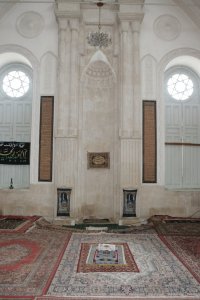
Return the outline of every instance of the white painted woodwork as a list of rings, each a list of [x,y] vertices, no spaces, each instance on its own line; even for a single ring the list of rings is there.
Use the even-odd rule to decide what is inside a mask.
[[[0,141],[9,141],[26,142],[30,142],[31,136],[31,101],[30,97],[27,97],[27,100],[13,99],[11,98],[9,99],[5,97],[0,99]],[[13,183],[15,188],[25,188],[29,187],[30,183],[30,165],[12,165],[0,164],[0,188],[9,188],[11,178],[13,179]]]
[[[181,101],[171,100],[166,94],[165,117],[166,130],[165,137],[165,141],[170,142],[189,143],[200,144],[200,101],[198,104],[198,98],[194,92],[194,96],[185,101]],[[182,145],[184,146],[170,145],[166,145],[165,150],[165,182],[167,187],[174,188],[198,188],[200,185],[200,147],[196,146]]]

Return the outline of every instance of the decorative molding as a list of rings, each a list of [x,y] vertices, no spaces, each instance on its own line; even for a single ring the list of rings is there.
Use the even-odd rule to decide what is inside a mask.
[[[122,21],[137,21],[141,23],[144,17],[144,13],[131,13],[123,12],[119,12],[118,15],[119,20]]]
[[[30,12],[26,12],[19,16],[17,20],[16,25],[17,30],[20,35],[26,38],[30,38],[31,39],[36,37],[43,31],[45,23],[43,18],[39,13],[32,11],[28,11]]]
[[[121,174],[121,186],[122,188],[135,186],[136,187],[140,185],[141,181],[141,165],[141,139],[121,139],[121,160],[120,164],[121,164],[120,170]]]
[[[77,174],[76,175],[77,165],[77,140],[76,138],[72,138],[58,137],[60,138],[56,138],[55,143],[56,154],[55,161],[55,181],[57,186],[74,188]]]
[[[180,35],[181,29],[181,25],[177,18],[171,15],[162,15],[158,17],[154,22],[153,29],[154,27],[154,32],[159,38],[163,40],[170,41],[175,39]]]
[[[60,18],[63,19],[61,18],[72,19],[79,19],[80,17],[81,16],[79,11],[60,11],[56,9],[55,12],[56,17],[60,19]]]
[[[98,87],[104,87],[104,88],[108,87],[112,87],[115,82],[116,82],[116,78],[115,73],[107,58],[104,53],[100,50],[99,50],[94,53],[88,64],[83,71],[83,73],[81,77],[81,80],[85,86]]]
[[[155,58],[151,55],[148,54],[142,58],[141,65],[141,73],[142,81],[143,83],[141,88],[142,90],[142,99],[146,99],[153,100],[156,98],[156,79],[157,81],[156,74],[157,62]]]
[[[51,52],[46,52],[42,57],[40,61],[41,66],[40,71],[40,92],[43,96],[44,95],[48,94],[55,95],[57,87],[56,85],[57,75],[57,71],[56,73],[57,67],[57,57]],[[48,75],[48,76],[46,75],[47,73]]]

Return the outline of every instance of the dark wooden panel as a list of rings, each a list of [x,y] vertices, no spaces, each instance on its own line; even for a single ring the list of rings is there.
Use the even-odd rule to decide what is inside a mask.
[[[40,130],[39,151],[39,181],[52,181],[52,170],[53,148],[53,118],[54,102],[54,98],[51,96],[42,96],[41,98],[40,115]]]
[[[157,181],[157,166],[156,135],[156,101],[145,101],[147,100],[143,101],[143,182],[146,183],[156,183]]]

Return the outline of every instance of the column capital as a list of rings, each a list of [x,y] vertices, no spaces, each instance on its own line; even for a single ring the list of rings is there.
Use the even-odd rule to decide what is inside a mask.
[[[66,30],[68,26],[68,20],[64,18],[59,18],[58,21],[59,29],[64,30]]]
[[[131,23],[131,27],[133,32],[138,32],[139,34],[142,20],[140,19],[135,19],[137,20],[133,20]],[[142,18],[143,20],[143,17]]]
[[[125,20],[121,21],[120,25],[121,29],[120,27],[121,31],[122,32],[128,32],[129,31],[130,23],[130,22],[126,20],[124,21]]]
[[[79,19],[77,18],[72,18],[74,19],[70,19],[69,23],[70,21],[70,26],[71,30],[75,30],[78,31],[79,29]]]

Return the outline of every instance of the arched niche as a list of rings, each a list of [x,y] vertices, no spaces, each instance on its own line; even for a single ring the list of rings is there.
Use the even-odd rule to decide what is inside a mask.
[[[85,68],[83,72],[81,80],[84,86],[88,87],[105,88],[113,87],[114,84],[116,80],[116,77],[113,69],[108,60],[106,56],[101,50],[97,50],[93,55],[90,60],[88,64]]]

